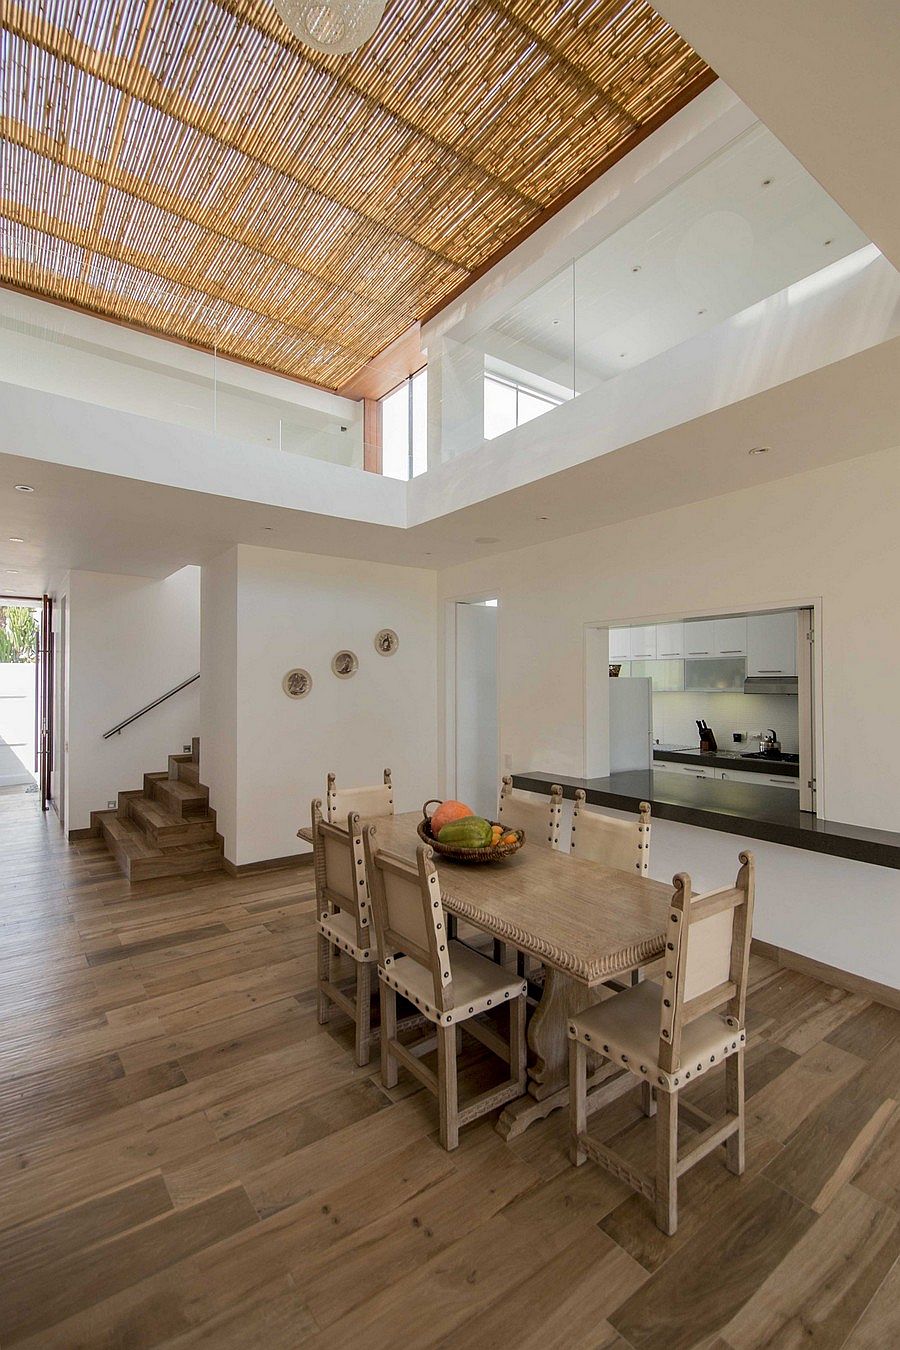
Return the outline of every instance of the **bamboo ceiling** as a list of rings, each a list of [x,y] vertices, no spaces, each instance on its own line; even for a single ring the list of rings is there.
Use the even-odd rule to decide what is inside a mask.
[[[392,0],[374,38],[353,56],[319,56],[299,44],[265,0],[3,0],[2,281],[331,388],[339,388],[413,322],[431,312],[613,156],[712,77],[701,60],[644,0]]]

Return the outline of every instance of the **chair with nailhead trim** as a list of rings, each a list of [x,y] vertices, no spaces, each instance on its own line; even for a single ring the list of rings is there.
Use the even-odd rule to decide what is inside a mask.
[[[678,873],[667,923],[662,986],[647,980],[577,1015],[570,1020],[570,1153],[576,1167],[591,1158],[655,1203],[657,1227],[670,1236],[677,1230],[677,1178],[719,1146],[724,1144],[726,1168],[739,1176],[745,1168],[744,1048],[746,1043],[745,1006],[754,899],[754,861],[751,853],[742,851],[735,885],[692,898],[690,877]],[[648,1176],[587,1132],[587,1118],[619,1090],[608,1075],[593,1095],[587,1094],[588,1055],[592,1052],[641,1080],[646,1114],[656,1114],[656,1176]],[[724,1060],[726,1114],[718,1121],[680,1097],[683,1088]],[[686,1123],[700,1132],[692,1146],[678,1151],[679,1109]]]
[[[511,776],[506,775],[502,778],[498,802],[498,822],[511,829],[525,829],[528,846],[535,846],[559,850],[563,798],[561,785],[551,785],[549,803],[536,801],[514,790]]]
[[[378,959],[370,918],[370,907],[360,818],[357,813],[348,813],[345,827],[323,820],[321,799],[313,799],[311,806],[314,871],[319,918],[317,925],[317,1010],[319,1023],[325,1025],[329,1020],[331,1003],[336,1005],[352,1019],[355,1025],[355,1052],[357,1065],[369,1063],[371,1032],[371,972]],[[351,956],[356,965],[355,1000],[332,980],[335,948]]]
[[[379,955],[378,972],[381,984],[381,1075],[385,1088],[397,1086],[399,1065],[403,1066],[439,1099],[440,1141],[448,1151],[457,1147],[460,1127],[526,1093],[526,982],[484,956],[449,937],[432,848],[420,844],[415,863],[377,848],[377,826],[371,825],[365,835],[365,855]],[[509,1078],[460,1106],[458,1100],[457,1053],[461,1027],[509,1065]],[[397,1039],[396,1000],[398,992],[434,1024],[435,1033],[413,1044],[403,1044]],[[508,1035],[505,1041],[484,1017],[504,1005],[508,1005]],[[437,1074],[421,1060],[437,1047]]]
[[[640,875],[647,875],[649,871],[651,824],[651,808],[649,803],[641,802],[638,818],[620,819],[585,809],[586,794],[582,788],[575,792],[575,805],[572,819],[570,853],[605,866],[616,868]]]
[[[327,792],[326,797],[328,821],[332,823],[342,823],[352,811],[364,819],[382,818],[394,815],[393,791],[390,768],[383,770],[383,784],[353,788],[337,788],[335,772],[327,773]]]

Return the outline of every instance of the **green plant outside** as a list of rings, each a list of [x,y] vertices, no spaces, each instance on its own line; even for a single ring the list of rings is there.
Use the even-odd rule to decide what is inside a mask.
[[[32,609],[22,606],[0,606],[0,664],[13,663],[30,663],[35,661],[38,631],[35,613]]]

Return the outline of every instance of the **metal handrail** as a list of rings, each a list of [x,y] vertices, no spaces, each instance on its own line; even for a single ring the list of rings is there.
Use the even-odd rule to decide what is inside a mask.
[[[123,729],[159,705],[196,681],[200,679],[200,673],[198,672],[141,709],[109,730],[103,733],[103,739],[107,739],[116,734],[120,734]]]

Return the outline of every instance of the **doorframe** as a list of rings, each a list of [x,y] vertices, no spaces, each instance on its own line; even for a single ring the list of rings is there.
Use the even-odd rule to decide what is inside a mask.
[[[813,615],[812,688],[812,756],[816,785],[814,814],[816,818],[827,819],[825,764],[824,748],[825,744],[823,687],[823,596],[807,596],[801,598],[764,601],[759,599],[727,605],[717,605],[627,617],[589,621],[583,624],[583,776],[586,776],[590,752],[589,737],[589,719],[590,639],[587,630],[616,628],[740,615],[775,613],[790,610],[811,610]],[[798,719],[800,710],[798,696]]]
[[[490,600],[497,600],[496,653],[497,687],[498,691],[496,759],[500,776],[505,771],[500,764],[501,731],[500,716],[500,633],[502,598],[496,589],[487,589],[445,599],[443,608],[444,630],[443,654],[444,660],[444,677],[442,683],[445,703],[444,716],[443,790],[445,797],[455,797],[457,792],[457,674],[456,670],[457,646],[456,605],[461,604],[475,604]]]

